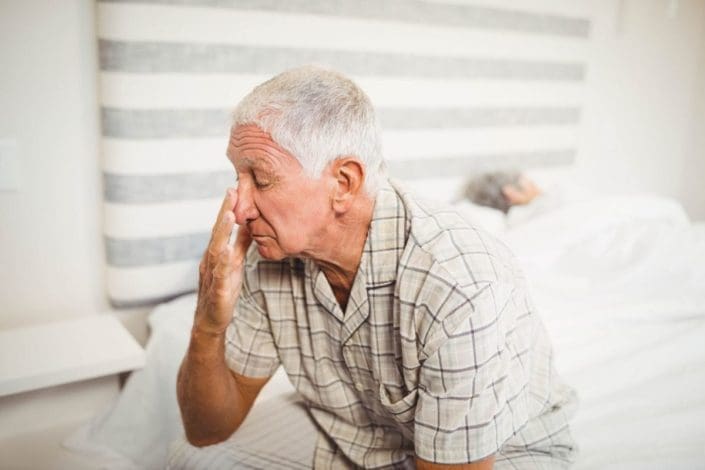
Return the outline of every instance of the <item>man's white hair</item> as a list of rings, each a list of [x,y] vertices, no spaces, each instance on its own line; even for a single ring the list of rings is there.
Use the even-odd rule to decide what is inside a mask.
[[[317,66],[305,66],[286,71],[257,86],[238,104],[233,114],[233,126],[252,124],[269,133],[274,141],[298,159],[306,173],[312,177],[319,177],[328,163],[344,156],[355,156],[364,164],[366,174],[364,188],[368,194],[375,195],[386,173],[386,166],[382,156],[380,128],[374,109],[367,95],[350,79],[337,72]]]

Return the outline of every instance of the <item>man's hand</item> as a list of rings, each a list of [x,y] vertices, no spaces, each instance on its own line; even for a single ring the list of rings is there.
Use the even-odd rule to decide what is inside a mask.
[[[177,397],[187,438],[191,444],[200,446],[213,444],[224,440],[238,428],[251,408],[256,396],[269,378],[249,378],[233,373],[225,363],[225,331],[231,321],[235,306],[242,286],[244,257],[252,240],[246,227],[239,227],[234,247],[228,244],[229,236],[235,225],[233,209],[237,202],[237,193],[229,188],[213,228],[211,239],[200,265],[199,294],[189,347],[178,374],[177,383]]]
[[[224,332],[231,320],[234,308],[241,290],[244,259],[248,248],[252,241],[248,229],[242,225],[237,229],[237,237],[233,247],[227,243],[235,225],[235,218],[233,210],[237,203],[237,194],[234,189],[229,188],[221,207],[213,229],[208,247],[204,254],[199,267],[199,283],[198,300],[194,323],[194,329],[204,333],[218,335]]]

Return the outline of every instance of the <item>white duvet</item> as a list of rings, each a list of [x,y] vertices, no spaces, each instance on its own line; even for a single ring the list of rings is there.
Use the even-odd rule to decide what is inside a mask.
[[[576,469],[705,468],[705,225],[691,225],[680,206],[671,200],[649,196],[597,198],[511,219],[507,222],[485,211],[466,207],[462,211],[472,221],[494,232],[510,246],[523,264],[536,304],[553,339],[559,372],[578,392],[582,403],[572,426],[581,451]],[[186,347],[196,298],[191,294],[155,308],[149,319],[152,330],[146,368],[133,374],[115,405],[66,440],[67,447],[100,454],[112,468],[163,468],[169,443],[182,434],[175,395],[175,374]],[[285,377],[278,373],[258,399],[259,406],[268,399],[291,389]]]
[[[531,286],[535,302],[551,334],[560,374],[580,393],[581,404],[572,427],[582,452],[576,468],[615,469],[675,468],[692,469],[705,467],[705,224],[692,225],[680,206],[672,200],[651,196],[604,197],[565,205],[520,221],[498,233],[520,258]]]

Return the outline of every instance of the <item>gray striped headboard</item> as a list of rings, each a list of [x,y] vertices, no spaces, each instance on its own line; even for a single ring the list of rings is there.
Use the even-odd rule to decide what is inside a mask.
[[[399,178],[440,180],[462,176],[480,167],[569,165],[574,161],[584,88],[590,20],[582,5],[536,0],[520,4],[526,11],[511,9],[507,0],[454,3],[412,0],[98,0],[98,10],[105,224],[108,290],[112,305],[122,307],[155,303],[196,289],[198,261],[207,243],[210,228],[226,186],[234,184],[234,175],[225,157],[230,109],[254,86],[284,69],[307,63],[327,64],[353,77],[369,95],[377,107],[384,130],[384,144],[391,174]]]

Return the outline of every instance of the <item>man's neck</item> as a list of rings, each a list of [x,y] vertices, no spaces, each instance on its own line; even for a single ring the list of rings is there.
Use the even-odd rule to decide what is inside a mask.
[[[374,205],[374,198],[364,197],[346,213],[336,218],[335,222],[328,226],[326,236],[321,239],[333,241],[328,245],[323,247],[311,256],[320,267],[326,277],[341,308],[344,312],[361,259],[373,213]]]

